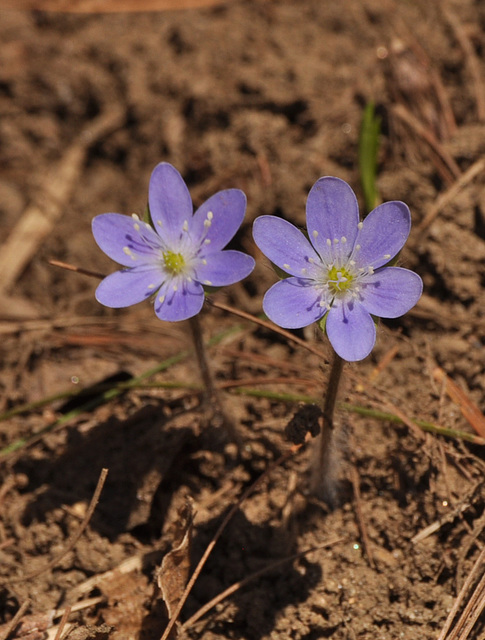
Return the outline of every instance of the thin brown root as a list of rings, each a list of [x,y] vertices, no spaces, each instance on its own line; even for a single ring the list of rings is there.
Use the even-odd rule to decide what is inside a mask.
[[[108,473],[108,469],[102,469],[96,488],[85,516],[77,532],[72,536],[65,549],[57,556],[43,567],[29,574],[15,578],[9,581],[10,584],[28,581],[53,568],[73,549],[84,532],[88,524],[91,519],[98,502]]]
[[[0,637],[0,640],[6,640],[17,626],[20,621],[31,604],[30,600],[26,600],[20,607],[12,619],[8,624]]]

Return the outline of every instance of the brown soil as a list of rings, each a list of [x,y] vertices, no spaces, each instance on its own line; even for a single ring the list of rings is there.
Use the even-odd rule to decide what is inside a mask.
[[[239,187],[248,194],[247,218],[233,246],[255,255],[259,265],[247,281],[216,294],[213,299],[259,315],[262,295],[276,277],[252,243],[251,223],[259,214],[276,214],[303,225],[306,193],[320,175],[336,175],[351,183],[363,204],[358,165],[358,137],[364,106],[372,99],[383,122],[377,184],[383,200],[403,199],[411,207],[414,227],[400,262],[422,275],[426,292],[417,307],[403,318],[380,324],[376,348],[366,361],[346,367],[340,402],[401,415],[403,423],[363,416],[339,406],[340,504],[332,510],[307,493],[311,445],[278,467],[242,506],[223,533],[181,613],[182,623],[222,590],[281,559],[328,542],[332,545],[279,565],[249,582],[180,634],[180,638],[435,640],[485,542],[483,445],[418,429],[410,420],[423,420],[477,436],[480,416],[469,422],[434,372],[438,365],[478,408],[485,405],[485,181],[483,167],[468,181],[465,172],[485,155],[484,72],[485,6],[481,0],[396,1],[390,0],[237,0],[213,7],[172,12],[95,15],[1,11],[0,118],[0,257],[2,261],[0,410],[6,410],[107,381],[138,376],[191,346],[185,324],[159,323],[149,303],[118,312],[99,307],[94,298],[95,279],[49,266],[51,258],[106,274],[115,267],[94,244],[89,223],[98,212],[143,212],[150,173],[159,160],[169,161],[183,173],[197,205],[220,188]],[[236,422],[242,443],[239,451],[188,385],[201,383],[190,355],[144,381],[160,386],[136,388],[101,402],[54,400],[0,422],[0,624],[7,624],[26,601],[23,622],[37,625],[31,636],[19,628],[9,637],[55,638],[63,608],[74,607],[63,632],[71,639],[158,640],[168,620],[157,584],[157,569],[172,546],[180,510],[190,496],[195,510],[190,566],[195,566],[228,509],[273,460],[291,448],[284,429],[298,407],[294,402],[223,390],[226,408]],[[207,305],[202,318],[207,339],[226,334],[209,352],[218,382],[238,381],[246,389],[322,396],[329,362],[269,330]],[[68,549],[79,530],[103,468],[110,470],[98,506],[79,540]],[[465,180],[430,223],[424,222],[437,200],[465,174]],[[20,222],[27,221],[27,233],[5,263],[5,253]],[[296,334],[326,354],[326,343],[311,329]],[[482,616],[467,637],[484,638],[485,622]],[[4,449],[25,439],[16,451]],[[48,221],[45,236],[38,220]]]

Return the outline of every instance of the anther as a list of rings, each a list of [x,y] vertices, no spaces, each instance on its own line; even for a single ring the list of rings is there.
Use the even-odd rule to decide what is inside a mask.
[[[206,219],[205,221],[204,219],[204,226],[205,228],[209,228],[211,225],[211,221],[210,219]]]
[[[333,242],[334,244],[338,244],[339,243],[339,239],[338,238],[334,238]]]
[[[204,242],[205,245],[209,245],[211,242],[211,240],[209,239],[205,239]]]
[[[357,226],[358,226],[358,229],[361,230],[362,230],[363,226],[363,222],[361,221],[360,221]]]
[[[172,287],[174,292],[176,292],[178,290],[178,286],[177,285],[173,285],[173,287]]]
[[[207,265],[207,261],[206,259],[202,259],[202,261],[201,261],[203,265]]]
[[[290,269],[290,265],[286,263],[283,264],[284,269],[288,269],[286,270]]]
[[[136,260],[137,259],[136,257],[128,246],[124,246],[126,247],[123,247],[123,252],[128,256],[132,258],[132,260]]]
[[[134,220],[138,221],[140,220],[139,216],[135,213],[131,214],[131,216]]]
[[[158,299],[160,303],[163,303],[165,299],[165,295],[163,295],[158,298]]]
[[[204,284],[210,286],[212,285],[212,282],[209,280],[204,280]]]
[[[317,238],[319,234],[318,235],[318,231],[314,230],[312,233],[313,237],[316,238]]]
[[[207,218],[210,222],[213,218],[213,212],[211,211],[210,210],[207,214]]]
[[[386,259],[390,259],[391,258],[391,254],[384,254],[384,258]]]
[[[153,284],[149,284],[147,288],[147,289],[151,290],[155,288],[155,284],[151,283]]]
[[[332,244],[330,239],[328,237],[326,241],[327,246],[331,246],[331,244]]]
[[[186,219],[183,224],[183,231],[186,232],[188,231],[188,222]]]
[[[347,240],[348,239],[344,236],[342,236],[341,240],[342,244],[346,244]]]
[[[140,225],[137,223],[136,222],[133,226],[136,231],[138,232],[140,229]]]

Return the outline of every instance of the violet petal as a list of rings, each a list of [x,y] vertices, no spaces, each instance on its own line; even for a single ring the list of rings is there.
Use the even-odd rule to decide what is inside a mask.
[[[407,269],[396,267],[385,267],[380,269],[372,275],[366,277],[361,286],[362,304],[368,312],[379,317],[388,318],[396,318],[408,312],[418,301],[422,293],[423,285],[421,278],[415,273]]]
[[[292,329],[301,328],[319,320],[327,310],[319,304],[322,299],[322,295],[311,281],[293,277],[275,283],[266,293],[263,300],[263,308],[265,313],[273,322],[281,327]]]
[[[149,298],[155,293],[162,283],[164,275],[160,268],[153,267],[142,266],[129,269],[118,271],[111,274],[101,281],[96,290],[95,296],[99,303],[111,308],[123,308],[140,302]]]
[[[133,267],[140,263],[152,260],[154,253],[162,246],[161,241],[153,229],[147,227],[143,222],[135,220],[131,217],[115,213],[107,213],[96,216],[92,221],[92,231],[96,242],[106,255],[123,266]]]
[[[373,319],[360,302],[347,298],[340,299],[336,298],[328,314],[326,322],[326,331],[333,348],[340,357],[347,361],[356,361],[364,359],[371,351],[375,343],[376,331]]]
[[[180,173],[170,164],[164,162],[157,165],[153,171],[150,179],[148,196],[150,212],[157,233],[169,243],[178,241],[185,221],[189,222],[193,214],[193,208],[190,193]]]
[[[200,264],[195,267],[195,277],[200,283],[218,287],[232,284],[241,280],[249,275],[254,268],[255,262],[251,256],[235,250],[226,250],[207,255],[206,260],[207,264]]]
[[[190,227],[190,232],[193,240],[205,244],[205,253],[220,250],[234,237],[244,218],[246,206],[246,196],[240,189],[228,189],[216,193],[200,206],[194,214]],[[204,225],[208,219],[208,212],[212,213],[209,227]]]
[[[366,267],[371,266],[376,269],[388,263],[402,248],[409,234],[411,226],[411,215],[407,205],[399,201],[390,201],[380,205],[365,218],[361,232],[358,238],[358,243],[361,248],[353,255],[358,267]]]
[[[320,258],[302,232],[289,222],[275,216],[263,215],[256,219],[253,226],[253,237],[260,250],[278,267],[291,275],[299,277],[318,277],[319,270],[316,265],[321,263]]]
[[[180,277],[164,283],[157,293],[154,306],[155,312],[159,319],[166,321],[180,321],[185,320],[198,314],[203,306],[204,298],[204,294],[203,287],[197,282],[188,280]]]
[[[331,264],[334,260],[342,255],[349,255],[352,250],[354,242],[358,232],[359,214],[358,202],[352,189],[345,181],[334,177],[322,177],[314,184],[308,195],[306,207],[306,214],[308,234],[311,242],[326,263]],[[346,238],[343,244],[341,238]],[[329,247],[328,240],[332,243]]]

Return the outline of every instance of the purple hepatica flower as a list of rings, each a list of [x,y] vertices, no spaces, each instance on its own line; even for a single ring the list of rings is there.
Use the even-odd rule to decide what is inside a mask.
[[[249,275],[254,267],[253,258],[239,251],[222,250],[240,227],[245,214],[246,198],[243,192],[237,189],[220,191],[210,198],[194,213],[189,191],[179,172],[169,163],[160,163],[153,171],[149,185],[149,208],[154,227],[140,220],[136,214],[131,217],[115,213],[102,214],[93,219],[92,227],[95,241],[107,255],[125,268],[110,275],[101,282],[96,291],[96,298],[103,305],[114,308],[127,307],[154,296],[155,311],[160,320],[173,321],[185,320],[198,314],[204,302],[204,286],[218,287],[235,283]]]
[[[409,234],[411,223],[410,211],[404,203],[398,201],[386,202],[375,209],[361,223],[356,197],[349,185],[340,179],[332,177],[323,177],[316,182],[309,194],[306,207],[308,238],[292,224],[274,216],[261,216],[254,222],[253,233],[256,244],[273,263],[291,276],[278,282],[267,291],[262,305],[267,316],[278,325],[285,328],[300,328],[325,318],[325,328],[329,339],[337,354],[347,361],[361,360],[369,354],[375,344],[376,332],[373,316],[393,318],[403,315],[416,304],[422,294],[422,281],[418,275],[406,269],[387,265],[401,250]]]

